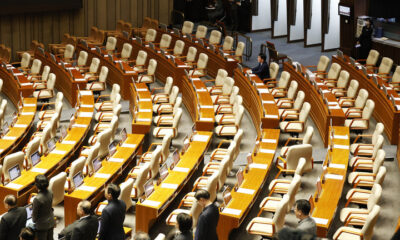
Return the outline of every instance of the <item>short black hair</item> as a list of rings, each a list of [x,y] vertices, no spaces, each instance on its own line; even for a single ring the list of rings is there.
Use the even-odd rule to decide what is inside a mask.
[[[200,190],[197,190],[194,197],[198,200],[200,200],[202,198],[208,200],[210,199],[210,194],[207,190],[203,189],[198,189]]]
[[[264,53],[260,53],[259,56],[262,60],[263,58],[263,61],[266,61],[266,55]]]
[[[107,188],[107,193],[110,194],[111,194],[113,200],[117,200],[119,196],[121,191],[119,186],[115,184],[111,183],[110,183]]]
[[[179,229],[183,234],[183,232],[187,232],[191,230],[192,229],[193,221],[191,216],[185,213],[179,213],[177,216],[177,221],[179,225]]]
[[[150,240],[150,238],[148,234],[143,232],[139,232],[141,231],[137,232],[135,233],[137,234],[135,234],[133,239],[136,240]]]
[[[79,206],[85,214],[90,214],[91,212],[91,203],[89,201],[85,200],[84,200],[80,202]]]
[[[19,237],[24,240],[34,240],[35,235],[34,234],[33,230],[32,229],[28,227],[29,228],[23,228],[20,233]]]
[[[300,199],[296,201],[295,205],[297,209],[298,210],[299,210],[305,215],[309,215],[311,208],[311,206],[308,200],[304,199]]]
[[[49,182],[46,176],[44,175],[37,175],[35,178],[35,184],[38,189],[38,190],[43,191],[47,191],[48,185],[49,187]]]
[[[15,196],[16,195],[9,194],[11,195],[7,195],[4,199],[4,203],[5,203],[10,206],[13,207],[17,205],[17,200]]]

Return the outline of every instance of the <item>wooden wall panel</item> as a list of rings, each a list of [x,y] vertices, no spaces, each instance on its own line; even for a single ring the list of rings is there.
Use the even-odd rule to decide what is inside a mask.
[[[173,5],[173,0],[83,0],[83,9],[52,12],[23,14],[4,16],[0,16],[0,44],[4,44],[12,49],[13,55],[13,60],[16,60],[16,51],[29,49],[32,40],[38,40],[46,45],[50,43],[57,43],[61,41],[63,34],[67,32],[76,36],[87,36],[92,25],[104,29],[110,30],[116,28],[116,22],[120,19],[131,22],[134,27],[141,26],[144,17],[158,18],[159,22],[170,24],[170,17]]]

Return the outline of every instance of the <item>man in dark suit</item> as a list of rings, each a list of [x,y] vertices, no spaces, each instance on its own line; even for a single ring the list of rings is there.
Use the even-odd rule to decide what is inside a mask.
[[[217,232],[216,229],[218,224],[219,216],[219,212],[218,208],[210,199],[210,195],[208,191],[203,189],[201,189],[196,192],[195,197],[197,200],[199,205],[203,207],[203,210],[198,219],[195,235],[195,240],[218,240]]]
[[[258,57],[258,60],[259,64],[257,67],[253,68],[252,69],[252,73],[256,74],[262,80],[266,78],[270,78],[269,67],[267,61],[266,63],[266,58],[265,54],[261,53],[260,53]]]
[[[4,199],[4,205],[8,212],[1,218],[0,225],[0,240],[13,240],[18,239],[19,234],[26,224],[27,218],[27,213],[25,207],[17,207],[17,198],[13,195],[7,195]]]
[[[77,211],[77,215],[81,218],[68,226],[60,233],[60,237],[65,237],[66,240],[95,240],[98,230],[98,218],[91,214],[91,204],[88,200],[83,200],[78,204]]]
[[[118,199],[121,191],[119,186],[114,184],[109,184],[105,191],[105,196],[108,201],[108,205],[103,209],[101,219],[101,225],[100,229],[99,240],[125,240],[125,235],[123,227],[123,223],[125,218],[126,206],[123,201]]]

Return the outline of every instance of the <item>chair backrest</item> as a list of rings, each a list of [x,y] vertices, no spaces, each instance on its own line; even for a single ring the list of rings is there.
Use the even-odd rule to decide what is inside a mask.
[[[116,132],[118,127],[119,117],[120,116],[114,115],[112,118],[112,119],[110,123],[110,127],[112,131],[111,134],[111,141],[114,141]],[[118,105],[122,106],[119,104],[118,104]]]
[[[310,144],[311,142],[314,131],[314,128],[312,126],[308,126],[306,130],[306,132],[303,137],[302,143],[305,144]]]
[[[186,61],[190,62],[194,62],[195,60],[195,59],[197,52],[197,48],[196,48],[192,46],[190,48],[189,46],[188,52],[186,57]]]
[[[299,115],[299,121],[304,122],[304,124],[307,120],[307,118],[309,114],[311,107],[311,105],[307,102],[306,101],[303,105]]]
[[[362,118],[365,119],[370,119],[371,116],[374,110],[375,104],[373,100],[369,99],[368,99],[362,112]]]
[[[226,50],[231,50],[233,47],[234,39],[230,36],[226,36],[224,40],[223,46],[223,50],[228,51]]]
[[[369,95],[367,90],[365,89],[360,89],[360,90],[355,101],[354,106],[354,107],[359,108],[364,108],[365,105]]]
[[[391,82],[394,83],[399,83],[400,81],[400,66],[397,66],[392,76],[392,78]]]
[[[47,89],[50,90],[54,90],[55,83],[56,81],[56,75],[54,73],[50,73],[49,76],[49,77],[47,81]]]
[[[349,74],[346,70],[342,70],[340,73],[337,83],[337,87],[342,88],[346,88],[349,80]]]
[[[173,114],[176,114],[177,113],[179,108],[181,108],[182,100],[182,98],[178,96],[176,99],[176,101],[173,108]]]
[[[112,129],[107,129],[98,134],[97,138],[100,145],[98,156],[102,158],[109,154],[109,145],[111,141],[111,139]]]
[[[205,69],[207,67],[208,59],[208,55],[204,53],[200,53],[197,63],[197,68],[201,69]]]
[[[213,203],[214,202],[217,196],[218,177],[218,172],[214,172],[208,179],[207,182],[206,189],[210,194],[210,199]]]
[[[182,28],[182,34],[192,34],[194,25],[194,23],[190,21],[184,21]]]
[[[232,112],[237,113],[239,110],[239,106],[242,106],[243,104],[243,100],[242,96],[238,95],[237,94],[235,101],[233,103]]]
[[[300,187],[301,183],[301,175],[295,174],[290,184],[289,183],[288,191],[287,195],[289,196],[289,201],[287,207],[287,212],[290,212],[295,202],[295,197]],[[303,157],[302,159],[304,159]]]
[[[90,176],[91,175],[93,174],[95,170],[94,171],[93,161],[98,155],[100,147],[100,143],[98,142],[96,142],[93,146],[89,148],[88,153],[88,155],[85,162],[85,166],[87,166],[87,170]]]
[[[229,164],[230,164],[230,158],[229,156],[225,156],[221,162],[221,165],[219,166],[218,173],[218,190],[222,188],[222,187],[225,183],[227,177]]]
[[[170,153],[170,149],[172,138],[172,134],[166,134],[163,138],[161,146],[162,150],[161,155],[162,153],[162,162],[165,162],[168,157]]]
[[[222,87],[222,94],[224,95],[228,95],[232,93],[235,82],[233,78],[229,77],[226,77],[224,83]]]
[[[305,159],[306,158],[299,158],[299,159],[295,172],[295,174],[297,174],[301,176],[302,176],[305,170],[305,167],[307,163]]]
[[[219,69],[217,73],[217,75],[215,79],[215,86],[222,86],[224,83],[224,81],[228,75],[227,71],[223,69]]]
[[[41,60],[37,59],[34,59],[31,67],[31,74],[39,74],[41,67],[42,63]]]
[[[212,30],[209,38],[209,43],[212,45],[216,45],[220,43],[221,41],[221,32],[220,32],[217,30]]]
[[[114,101],[118,93],[119,95],[120,91],[120,87],[119,84],[113,84],[112,90],[110,94],[110,100],[113,101]]]
[[[3,81],[0,77],[0,93],[2,91]],[[47,67],[48,67],[48,66],[47,65]]]
[[[229,101],[231,105],[232,104],[233,105],[236,100],[237,97],[239,92],[239,88],[236,86],[234,86],[231,94],[230,97]]]
[[[158,145],[154,151],[152,152],[151,156],[150,165],[151,177],[153,178],[158,174],[160,165],[161,163],[161,155],[162,147]]]
[[[136,61],[136,65],[144,65],[147,59],[147,52],[146,52],[142,50],[140,50],[137,56]]]
[[[168,34],[163,34],[161,38],[160,44],[160,48],[169,48],[170,46],[172,37]]]
[[[100,60],[98,58],[94,57],[95,58],[92,58],[91,64],[89,68],[89,72],[95,73],[97,72],[100,65]]]
[[[150,29],[147,30],[145,38],[145,42],[154,42],[156,38],[157,33],[155,29],[150,28]]]
[[[73,177],[80,172],[83,174],[83,169],[86,161],[86,157],[82,156],[80,156],[80,157],[72,162],[70,168],[68,176],[70,183],[71,190],[75,189],[75,184],[73,180]]]
[[[126,206],[126,210],[128,210],[133,204],[131,198],[131,194],[133,186],[134,181],[132,178],[128,178],[126,181],[120,184],[120,195],[118,199],[123,200]]]
[[[325,72],[330,62],[330,59],[326,56],[322,55],[319,60],[318,64],[317,65],[317,71],[320,71]]]
[[[238,112],[236,112],[235,117],[235,125],[238,127],[240,127],[241,122],[243,117],[244,111],[244,107],[241,105],[239,105],[238,108]]]
[[[150,163],[146,162],[143,166],[141,166],[137,175],[136,182],[135,180],[134,186],[136,189],[137,193],[137,197],[139,197],[143,195],[145,190],[144,191],[144,186],[147,180],[150,170]]]
[[[370,51],[366,61],[366,64],[371,66],[375,66],[379,58],[379,52],[373,49],[371,50]]]
[[[337,79],[339,75],[341,70],[341,66],[337,63],[332,63],[332,64],[329,71],[328,70],[327,78],[330,79]]]
[[[132,51],[132,45],[128,43],[124,43],[123,46],[121,53],[121,57],[122,59],[126,59],[130,58]]]
[[[375,183],[372,188],[371,190],[371,194],[369,198],[368,199],[367,204],[367,208],[370,212],[372,210],[374,206],[378,204],[382,194],[382,188],[380,184]]]
[[[177,128],[182,115],[182,110],[183,109],[179,108],[173,118],[173,123],[172,127],[175,128]]]
[[[236,57],[240,57],[240,59],[243,55],[244,50],[245,46],[245,43],[243,42],[238,42],[235,52]]]
[[[175,43],[174,47],[173,52],[174,55],[178,56],[182,55],[185,45],[185,43],[181,40],[177,40]]]
[[[22,55],[22,57],[20,65],[21,68],[28,68],[30,63],[31,55],[29,53],[25,52]]]
[[[377,222],[380,210],[380,206],[377,205],[376,204],[368,215],[363,227],[362,226],[361,232],[363,236],[363,238],[361,239],[367,240],[371,240],[373,235],[373,230],[376,223]]]
[[[40,144],[40,138],[33,138],[28,144],[25,151],[25,156],[28,163],[28,166],[32,166],[32,164],[31,155],[37,151],[38,151]]]
[[[347,97],[354,98],[356,95],[358,90],[359,84],[360,83],[356,80],[354,79],[350,81],[350,83],[349,87],[347,91]]]
[[[243,129],[240,128],[235,135],[233,140],[236,144],[235,150],[234,152],[233,159],[236,159],[240,152],[240,148],[241,142],[243,138],[243,133],[244,133]]]
[[[207,33],[208,28],[206,26],[202,25],[198,25],[196,32],[196,33],[195,37],[199,39],[205,38]]]
[[[295,95],[296,96],[298,85],[297,81],[293,80],[294,81],[291,81],[287,94],[287,98],[292,99],[294,99]]]
[[[378,71],[378,73],[382,73],[386,74],[390,73],[393,63],[393,60],[387,57],[383,57],[380,65]]]
[[[286,194],[285,194],[282,199],[279,203],[276,209],[275,213],[273,217],[272,222],[275,223],[275,232],[277,232],[281,229],[283,228],[285,221],[285,217],[287,212],[289,200],[289,196]]]
[[[170,76],[169,75],[166,79],[166,82],[164,86],[164,94],[168,94],[168,96],[171,92],[173,85],[173,78]]]
[[[18,165],[20,171],[22,172],[23,168],[24,156],[25,156],[23,152],[21,151],[7,155],[4,159],[3,162],[3,169],[2,167],[3,173],[3,180],[4,182],[8,182],[12,179],[10,179],[9,170],[13,167],[17,165]]]
[[[191,209],[190,210],[190,214],[192,217],[193,222],[193,226],[196,226],[197,224],[197,223],[199,216],[203,210],[203,207],[199,204],[197,200],[195,200],[192,205]]]
[[[381,149],[380,148],[377,152],[377,153],[373,162],[373,166],[372,171],[375,175],[378,173],[379,169],[383,164],[385,159],[386,154],[385,150]]]
[[[109,70],[108,67],[104,66],[102,66],[100,71],[99,78],[99,82],[103,82],[104,83],[106,82]]]
[[[304,171],[307,172],[312,170],[312,145],[310,144],[300,144],[298,145],[294,145],[289,147],[287,154],[286,163],[287,161],[287,169],[290,170],[294,170],[297,168],[298,162],[300,158],[304,158],[306,161],[306,165]]]
[[[177,96],[178,98],[179,91],[179,87],[175,86],[173,86],[171,92],[171,93],[169,97],[169,103],[174,104],[176,101]]]
[[[387,170],[385,166],[381,166],[379,169],[375,179],[375,183],[379,183],[378,184],[382,185],[383,181],[384,181],[387,171]]]
[[[64,54],[64,58],[66,59],[70,59],[73,58],[74,53],[75,49],[75,47],[71,44],[67,44],[65,48]]]
[[[279,71],[279,65],[275,62],[271,62],[270,66],[269,67],[270,76],[272,79],[276,79],[278,75]]]
[[[286,71],[283,71],[281,74],[278,85],[279,88],[284,88],[286,89],[289,83],[290,77],[290,73]]]
[[[114,51],[116,47],[117,41],[117,39],[115,37],[111,36],[110,35],[107,39],[106,46],[106,50],[109,51]]]
[[[53,194],[52,206],[55,206],[62,202],[64,199],[65,192],[64,188],[67,178],[67,173],[65,172],[60,172],[60,173],[53,177],[49,180],[49,184],[48,188]]]
[[[384,128],[384,127],[383,123],[379,122],[376,125],[375,129],[372,135],[372,144],[375,144],[379,135],[383,134]]]
[[[77,62],[77,66],[85,66],[87,64],[88,54],[86,51],[80,51],[79,56]]]
[[[153,76],[155,73],[157,66],[157,61],[154,59],[150,59],[149,62],[147,72],[148,75]]]
[[[298,92],[296,98],[294,102],[293,107],[294,109],[299,110],[303,105],[305,97],[305,93],[301,90],[299,91]]]
[[[48,149],[47,143],[49,139],[50,141],[51,135],[51,130],[52,130],[50,125],[44,128],[42,135],[40,138],[40,147],[41,153],[46,153]]]
[[[49,124],[51,127],[50,135],[52,139],[53,138],[57,136],[56,135],[59,123],[60,114],[59,112],[55,112],[51,118]],[[62,103],[60,103],[58,104],[62,105]]]
[[[161,233],[160,232],[154,240],[165,240],[166,238],[165,234]]]

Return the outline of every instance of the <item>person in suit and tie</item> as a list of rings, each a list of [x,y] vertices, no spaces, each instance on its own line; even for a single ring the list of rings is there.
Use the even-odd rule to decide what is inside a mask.
[[[39,240],[53,240],[53,229],[55,225],[55,221],[52,206],[53,196],[52,192],[48,190],[49,183],[47,177],[43,175],[37,175],[35,178],[35,184],[38,190],[38,194],[36,196],[33,200],[32,213],[32,220],[34,224],[36,238]]]
[[[258,75],[258,77],[262,80],[266,78],[270,78],[269,67],[267,62],[266,61],[266,55],[262,53],[260,53],[258,57],[258,61],[259,65],[257,67],[253,68],[252,69],[252,73]]]
[[[19,234],[26,224],[27,218],[27,213],[25,207],[17,207],[17,198],[13,195],[7,195],[4,199],[4,205],[7,212],[1,219],[0,224],[0,240],[13,240],[18,239]]]
[[[111,183],[107,187],[105,191],[105,196],[108,201],[108,205],[103,209],[101,217],[101,224],[99,236],[98,240],[125,240],[125,235],[123,227],[123,223],[125,218],[126,205],[123,201],[118,199],[121,191],[119,186]]]
[[[61,237],[65,237],[65,240],[95,240],[97,235],[98,229],[98,218],[92,214],[91,209],[91,204],[88,200],[83,200],[78,204],[77,209],[77,215],[81,218],[63,229],[59,235]]]

